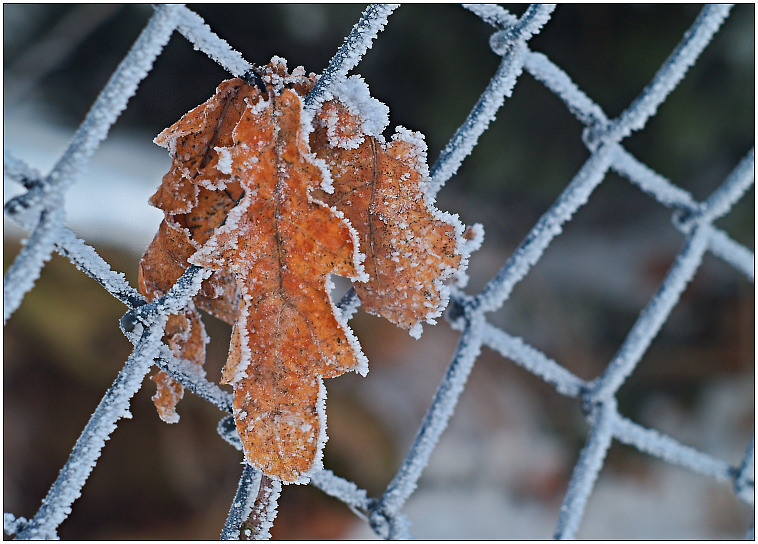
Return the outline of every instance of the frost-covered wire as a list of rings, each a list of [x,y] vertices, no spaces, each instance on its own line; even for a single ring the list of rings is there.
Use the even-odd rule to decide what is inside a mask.
[[[514,337],[487,322],[481,327],[484,344],[555,387],[557,392],[570,397],[579,397],[586,383],[565,368],[536,349],[526,344],[519,338]]]
[[[3,298],[4,322],[6,322],[19,306],[25,295],[33,286],[40,274],[42,268],[49,259],[54,245],[54,235],[63,219],[63,207],[54,205],[47,209],[40,210],[38,221],[32,233],[22,249],[4,276],[3,287]]]
[[[494,35],[496,43],[491,42],[494,51],[503,57],[497,71],[488,84],[464,122],[441,152],[439,157],[430,170],[431,182],[427,190],[433,198],[449,179],[455,174],[465,158],[470,154],[504,102],[511,94],[516,81],[523,70],[524,56],[527,50],[526,42],[549,18],[555,6],[551,5],[529,7],[521,19],[514,21],[512,25]]]
[[[262,473],[248,464],[244,462],[242,474],[240,478],[237,490],[231,504],[229,513],[222,531],[220,540],[240,540],[240,529],[242,525],[248,518],[252,512],[261,482],[262,477]]]
[[[260,488],[253,507],[250,520],[255,527],[245,529],[246,536],[251,537],[256,540],[268,540],[272,537],[269,532],[272,527],[277,514],[278,502],[282,489],[282,485],[280,481],[263,476],[261,480]]]
[[[161,344],[166,317],[163,316],[151,327],[144,330],[140,340],[118,376],[97,407],[73,448],[68,460],[60,472],[36,514],[17,535],[19,539],[57,539],[57,528],[70,513],[73,502],[81,495],[81,491],[95,464],[105,443],[116,428],[118,420],[131,417],[129,410],[130,399],[140,389],[143,379],[149,370]]]
[[[55,185],[64,187],[72,182],[81,172],[99,145],[106,137],[111,127],[136,91],[139,84],[147,75],[152,67],[154,61],[161,52],[168,41],[176,25],[176,12],[181,6],[163,5],[158,7],[146,26],[130,50],[114,72],[98,96],[61,157],[55,164],[50,173],[42,179],[44,186]],[[13,200],[24,200],[24,194]]]
[[[346,322],[350,320],[361,305],[361,302],[353,286],[351,286],[342,297],[338,303],[337,306],[342,313],[342,319]]]
[[[55,243],[57,252],[67,258],[80,270],[93,279],[117,299],[130,308],[134,308],[145,303],[144,297],[128,283],[123,273],[113,271],[110,266],[94,249],[79,238],[68,228],[64,227],[57,230]]]
[[[81,172],[98,146],[105,138],[111,126],[126,106],[129,99],[135,92],[140,81],[147,75],[154,61],[168,41],[175,27],[175,11],[178,6],[161,6],[156,11],[126,56],[99,95],[84,120],[75,133],[70,144],[47,176],[41,180],[41,188],[35,188],[11,200],[6,206],[17,209],[29,209],[38,204],[40,199],[46,200],[39,213],[39,220],[29,241],[17,257],[4,279],[4,323],[18,306],[21,299],[34,284],[53,249],[52,235],[64,220],[63,191]],[[47,193],[44,197],[40,196],[40,190]]]
[[[80,270],[95,280],[112,295],[131,308],[145,303],[141,294],[130,286],[122,273],[113,272],[109,264],[102,259],[93,248],[82,241],[69,229],[65,227],[60,227],[52,233],[54,247],[62,256],[66,257]],[[4,159],[5,175],[18,181],[28,188],[38,187],[39,179],[39,172],[32,168],[23,161],[14,157],[10,152],[6,151]],[[22,226],[30,226],[24,221],[25,217],[16,214],[8,215]],[[25,245],[35,248],[38,246],[38,242],[32,240]]]
[[[503,57],[497,71],[480,97],[467,118],[442,151],[430,170],[431,181],[428,191],[434,197],[448,180],[455,174],[465,158],[471,153],[479,139],[492,121],[507,96],[509,96],[522,69],[522,56],[527,47],[522,43],[518,43],[507,51]]]
[[[690,237],[658,290],[638,318],[615,357],[608,365],[604,374],[592,384],[592,397],[594,401],[605,400],[613,396],[632,371],[678,301],[687,284],[691,280],[698,268],[707,247],[707,231],[697,227]]]
[[[241,78],[253,65],[246,61],[239,52],[235,50],[224,40],[215,34],[200,16],[183,6],[177,12],[178,23],[177,30],[193,45],[195,49],[204,53],[233,75]]]
[[[498,29],[502,29],[515,24],[518,22],[518,18],[499,5],[491,4],[462,4],[462,6],[481,18],[485,22]]]
[[[232,394],[223,390],[216,384],[207,380],[202,371],[195,366],[187,364],[176,358],[168,347],[163,345],[160,350],[159,356],[155,360],[156,366],[166,373],[173,379],[181,384],[189,391],[225,412],[232,413]]]
[[[721,5],[705,5],[695,22],[687,32],[680,43],[668,58],[639,96],[611,125],[602,137],[607,140],[618,141],[644,126],[648,119],[655,114],[659,106],[682,79],[687,71],[695,62],[728,15],[732,6],[727,4]]]
[[[37,169],[33,168],[24,161],[20,159],[9,149],[5,149],[3,159],[3,176],[7,177],[16,181],[26,188],[29,189],[40,184],[41,174]]]
[[[698,220],[702,222],[712,222],[727,213],[734,205],[754,183],[754,174],[755,170],[754,155],[754,149],[751,149],[746,156],[729,175],[725,181],[703,204],[703,212],[699,215]]]
[[[555,533],[555,539],[573,539],[582,517],[588,500],[603,464],[606,455],[612,440],[612,430],[616,409],[615,399],[610,399],[600,404],[597,409],[597,420],[582,451],[576,464],[562,505]]]
[[[304,100],[305,108],[313,109],[323,99],[331,86],[343,80],[346,76],[348,71],[355,67],[369,48],[371,48],[373,41],[386,24],[389,16],[398,6],[397,4],[371,4],[363,13],[360,19],[354,26],[339,49]]]
[[[755,437],[753,435],[735,479],[735,490],[737,494],[741,499],[750,504],[754,504],[755,456]]]
[[[123,330],[130,333],[139,322],[150,325],[158,316],[176,313],[186,307],[190,298],[199,291],[202,281],[211,275],[212,271],[191,265],[185,271],[176,281],[166,294],[148,303],[139,306],[127,312],[121,319],[120,323]]]
[[[602,181],[610,165],[615,146],[604,146],[587,160],[583,166],[550,209],[540,218],[535,226],[521,243],[516,251],[495,276],[475,299],[474,306],[484,311],[493,311],[499,308],[508,297],[517,283],[524,278],[543,253],[555,236],[562,232],[562,225],[571,218],[576,211],[587,202],[592,192]]]
[[[371,502],[365,490],[359,488],[356,484],[338,476],[328,469],[323,469],[311,475],[311,481],[314,486],[320,489],[326,494],[338,499],[349,506],[355,509],[366,511],[370,508]]]
[[[754,276],[755,258],[754,253],[735,241],[718,229],[708,226],[706,228],[709,234],[709,249],[712,253],[743,273],[752,282],[754,282]]]
[[[614,436],[618,441],[636,448],[640,451],[661,459],[672,464],[681,466],[697,473],[712,477],[718,481],[732,481],[735,470],[726,462],[703,453],[653,429],[648,429],[641,426],[624,417],[619,416],[614,423]]]
[[[698,204],[690,193],[674,184],[664,177],[642,163],[623,148],[618,149],[612,167],[618,174],[628,179],[646,193],[652,196],[660,203],[668,207],[680,208],[689,211],[696,211]]]
[[[472,368],[480,352],[482,343],[481,331],[483,318],[478,315],[474,321],[466,323],[456,351],[417,433],[409,452],[395,476],[388,486],[378,505],[379,510],[392,514],[398,511],[416,488],[418,480],[452,414]]]
[[[607,123],[607,118],[601,108],[590,99],[571,79],[566,73],[555,65],[548,57],[541,53],[529,51],[525,57],[524,67],[528,72],[555,94],[565,103],[571,113],[581,122],[586,125],[602,124]]]
[[[135,93],[140,82],[147,76],[155,60],[168,42],[176,26],[176,15],[182,6],[170,5],[161,5],[156,10],[128,53],[118,66],[98,96],[81,124],[75,133],[68,147],[45,180],[46,183],[59,184],[67,184],[80,174],[86,163],[107,135],[110,128],[126,107],[129,100]]]
[[[37,513],[18,535],[21,539],[56,538],[57,528],[70,512],[72,503],[77,499],[109,436],[116,428],[118,419],[130,416],[129,401],[140,387],[145,376],[155,360],[166,347],[161,341],[168,315],[181,310],[199,289],[206,272],[199,272],[182,282],[178,281],[161,300],[163,311],[155,314],[149,322],[142,320],[145,325],[133,352],[114,382],[101,401],[75,445],[70,456]]]
[[[685,221],[680,220],[680,215],[675,216],[674,225],[687,235],[693,226],[693,218],[697,220],[708,233],[710,251],[714,254],[745,274],[752,282],[754,278],[754,253],[732,239],[722,231],[708,224],[708,220],[714,220],[729,209],[752,183],[753,151],[752,149],[730,175],[727,181],[729,188],[719,189],[708,199],[708,203],[702,205],[696,202],[691,194],[640,162],[624,149],[619,147],[612,165],[612,169],[652,196],[661,204],[685,212]],[[703,211],[717,204],[718,209],[708,215],[703,215]]]

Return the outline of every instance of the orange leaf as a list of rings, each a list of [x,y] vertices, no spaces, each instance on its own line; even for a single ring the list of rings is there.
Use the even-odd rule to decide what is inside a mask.
[[[278,90],[271,84],[268,97],[263,97],[256,87],[247,96],[247,106],[232,134],[233,142],[221,152],[229,158],[231,177],[239,182],[245,195],[210,239],[189,261],[207,269],[232,271],[241,296],[238,316],[233,328],[230,350],[223,379],[234,386],[234,415],[248,461],[268,474],[286,482],[303,481],[319,459],[325,438],[324,389],[321,377],[334,377],[350,370],[367,371],[367,363],[353,334],[340,319],[328,295],[330,273],[356,278],[362,272],[354,231],[340,213],[309,197],[310,191],[323,185],[325,176],[310,154],[301,123],[301,98],[291,89]]]
[[[366,311],[384,317],[417,337],[421,332],[421,321],[433,322],[447,306],[449,296],[446,280],[461,275],[467,261],[467,252],[463,226],[457,217],[437,210],[425,195],[425,185],[429,181],[426,163],[426,145],[421,135],[399,128],[390,144],[385,144],[381,135],[366,135],[366,120],[350,102],[368,102],[368,90],[362,80],[354,79],[350,84],[348,105],[336,99],[326,103],[316,115],[316,127],[310,138],[312,151],[326,163],[333,177],[333,195],[320,190],[315,196],[344,213],[359,234],[361,250],[366,254],[365,267],[370,279],[365,283],[356,283],[354,287]]]
[[[199,314],[196,309],[193,307],[178,314],[169,316],[165,329],[165,335],[169,346],[175,356],[199,367],[204,363],[205,355],[206,334]],[[178,402],[183,396],[183,386],[161,371],[151,377],[156,384],[158,390],[152,398],[161,419],[168,423],[178,422],[179,417],[175,409]]]
[[[150,301],[164,294],[185,270],[181,263],[186,262],[186,255],[193,251],[186,240],[185,233],[171,226],[164,220],[161,224],[158,232],[140,261],[138,280],[139,291]],[[195,308],[191,307],[178,314],[169,316],[165,328],[165,338],[174,355],[197,367],[201,367],[205,360],[205,331],[200,317]],[[159,372],[152,378],[158,388],[153,400],[161,419],[168,423],[178,422],[179,417],[175,410],[176,405],[183,395],[183,387],[163,372]]]
[[[242,192],[238,183],[229,181],[227,176],[217,170],[218,154],[215,147],[229,144],[231,129],[235,126],[244,107],[243,99],[244,91],[250,87],[240,80],[231,80],[221,84],[213,98],[191,111],[157,137],[156,142],[169,148],[173,165],[149,202],[164,211],[165,217],[156,235],[140,261],[138,287],[141,293],[151,300],[164,294],[176,281],[188,266],[187,258],[209,239],[214,229],[221,223]],[[205,359],[205,331],[197,311],[193,308],[176,316],[171,316],[166,326],[166,339],[175,355],[197,366],[201,366]],[[228,275],[214,274],[204,282],[201,294],[196,299],[197,305],[232,323],[236,312],[236,288]],[[160,371],[154,378],[158,391],[153,398],[161,418],[168,422],[179,421],[174,407],[183,394],[183,387]]]
[[[324,379],[352,370],[365,374],[368,365],[357,341],[329,298],[330,273],[361,281],[354,285],[367,311],[381,315],[418,336],[422,321],[432,322],[447,306],[449,279],[462,279],[469,251],[475,248],[478,231],[465,231],[456,217],[436,210],[424,190],[428,180],[425,145],[421,136],[400,128],[389,145],[380,137],[387,120],[386,107],[373,100],[361,79],[349,78],[335,98],[321,105],[314,118],[304,120],[301,99],[317,80],[299,68],[288,74],[283,60],[277,58],[257,72],[262,79],[261,89],[235,78],[220,84],[215,95],[157,136],[156,142],[168,148],[174,162],[150,202],[164,211],[165,218],[140,264],[139,288],[150,300],[165,293],[191,263],[214,271],[193,300],[197,306],[233,324],[228,358],[221,379],[234,387],[234,416],[248,461],[269,476],[287,482],[302,482],[319,465],[325,435]],[[192,306],[167,322],[166,338],[175,355],[200,364],[204,358],[205,334],[197,310]],[[182,393],[181,386],[160,372],[155,378],[159,390],[154,399],[162,419],[177,420],[174,408]]]

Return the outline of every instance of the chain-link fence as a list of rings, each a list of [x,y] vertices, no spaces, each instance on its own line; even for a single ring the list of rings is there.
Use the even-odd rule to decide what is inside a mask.
[[[494,28],[489,44],[502,61],[469,114],[430,168],[434,195],[456,174],[526,71],[561,100],[572,115],[585,126],[581,136],[590,156],[492,279],[477,293],[455,291],[446,318],[460,334],[457,348],[401,466],[382,493],[374,498],[354,483],[327,469],[313,475],[311,485],[351,507],[382,538],[407,538],[411,534],[403,511],[449,421],[484,346],[549,383],[558,394],[577,400],[591,427],[563,497],[554,537],[574,538],[610,447],[615,443],[627,444],[644,453],[732,486],[736,497],[752,506],[754,498],[754,441],[746,435],[744,458],[736,466],[621,415],[616,398],[666,321],[709,252],[753,282],[754,253],[714,225],[754,184],[754,153],[751,149],[709,196],[701,200],[641,162],[621,144],[627,136],[642,129],[696,61],[729,14],[730,5],[706,6],[646,87],[619,116],[611,118],[548,57],[530,49],[529,42],[550,19],[555,6],[531,5],[519,18],[494,5],[473,5],[465,7]],[[159,6],[96,100],[64,153],[47,175],[5,151],[4,174],[22,185],[27,191],[5,203],[5,215],[32,233],[4,277],[4,321],[8,320],[32,288],[53,251],[59,252],[129,308],[121,321],[122,330],[135,348],[79,437],[70,456],[32,519],[5,513],[5,532],[20,538],[55,538],[60,524],[68,517],[106,443],[122,418],[130,417],[130,401],[154,365],[166,371],[193,393],[226,412],[231,411],[231,394],[187,370],[161,341],[167,316],[182,309],[197,292],[206,272],[191,266],[166,296],[149,303],[91,247],[65,226],[65,192],[75,183],[175,31],[233,75],[241,76],[253,66],[219,37],[194,12],[180,5]],[[566,367],[502,328],[489,315],[506,305],[515,286],[527,276],[565,226],[613,171],[671,212],[674,224],[683,236],[682,249],[602,373],[591,379],[582,379]],[[395,6],[373,5],[367,8],[304,102],[310,108],[327,88],[356,66],[383,29]],[[260,497],[261,474],[245,465],[221,538],[238,538],[243,521],[254,515],[259,536],[266,536],[275,518],[280,486],[275,483]],[[228,415],[219,422],[219,434],[232,444],[241,447]],[[351,317],[357,307],[348,295],[339,306]]]

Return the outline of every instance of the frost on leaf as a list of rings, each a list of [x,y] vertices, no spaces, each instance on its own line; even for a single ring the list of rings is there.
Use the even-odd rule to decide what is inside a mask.
[[[188,267],[187,259],[204,243],[208,240],[216,227],[221,224],[242,193],[239,185],[219,173],[216,168],[219,157],[215,147],[229,143],[231,130],[236,124],[244,107],[243,96],[246,85],[239,80],[221,83],[216,94],[210,100],[184,115],[181,120],[162,132],[156,139],[156,143],[167,147],[172,158],[172,165],[155,194],[150,198],[150,203],[163,210],[165,217],[156,235],[140,261],[138,283],[139,291],[150,301],[165,294]],[[167,342],[176,356],[199,368],[205,361],[205,330],[196,308],[190,308],[175,316],[170,316],[165,329]],[[204,282],[201,294],[194,300],[198,306],[231,323],[236,313],[236,289],[228,274],[214,274]],[[160,371],[154,378],[158,390],[153,398],[161,418],[168,422],[179,421],[174,407],[183,394],[182,386]],[[216,187],[223,185],[223,190],[207,189],[207,180],[213,180]]]
[[[330,298],[330,273],[351,278],[365,308],[419,335],[422,321],[433,322],[447,304],[449,279],[462,280],[472,242],[455,216],[438,211],[424,189],[429,182],[425,144],[421,135],[400,129],[387,145],[380,134],[388,122],[388,108],[371,97],[364,81],[354,76],[333,87],[331,96],[315,112],[304,112],[301,100],[317,81],[299,66],[290,75],[283,60],[275,57],[268,66],[258,69],[256,86],[237,78],[223,82],[208,101],[189,112],[155,139],[171,153],[172,165],[150,202],[164,211],[165,218],[139,265],[139,289],[150,300],[165,294],[191,263],[212,271],[191,306],[168,320],[164,337],[176,356],[198,366],[204,362],[206,337],[197,307],[233,325],[229,351],[221,381],[234,387],[234,417],[248,462],[270,477],[286,482],[302,482],[320,465],[325,433],[325,389],[322,380],[352,370],[365,374],[368,364],[356,339]],[[182,395],[182,387],[161,372],[153,378],[159,386],[154,401],[163,420],[177,421],[175,406]]]
[[[355,278],[362,272],[354,231],[340,213],[308,197],[311,190],[323,185],[327,177],[311,156],[301,123],[302,104],[299,95],[289,88],[276,88],[287,83],[287,75],[273,70],[267,79],[267,97],[257,87],[246,88],[245,107],[222,152],[229,165],[230,184],[237,183],[243,192],[242,199],[188,262],[216,271],[232,273],[240,299],[223,380],[234,387],[234,416],[248,461],[266,474],[286,482],[303,481],[319,459],[325,436],[323,377],[334,377],[350,370],[364,370],[367,364],[351,331],[338,321],[327,290],[328,275],[332,273]]]
[[[455,216],[437,210],[424,191],[429,178],[426,162],[426,145],[421,135],[399,128],[390,143],[386,144],[380,135],[367,135],[365,119],[354,105],[339,97],[324,104],[316,116],[310,141],[313,152],[326,162],[333,179],[333,193],[319,192],[315,196],[344,213],[359,234],[361,251],[366,254],[365,268],[370,279],[365,283],[355,283],[354,287],[366,311],[386,318],[418,337],[422,321],[432,322],[447,306],[449,295],[446,279],[462,275],[467,263],[468,251],[463,226]],[[370,115],[379,108],[367,105],[362,108]]]

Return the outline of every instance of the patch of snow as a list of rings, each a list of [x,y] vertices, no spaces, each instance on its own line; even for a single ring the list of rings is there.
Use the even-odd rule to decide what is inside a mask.
[[[362,122],[362,130],[365,135],[380,138],[383,131],[389,124],[389,109],[386,105],[370,95],[370,90],[363,78],[358,75],[354,75],[333,86],[330,92],[333,96],[345,105],[350,113],[359,117]]]
[[[217,152],[219,157],[216,165],[216,169],[223,174],[227,174],[228,175],[232,174],[232,160],[231,153],[229,149],[225,147],[213,147]]]

